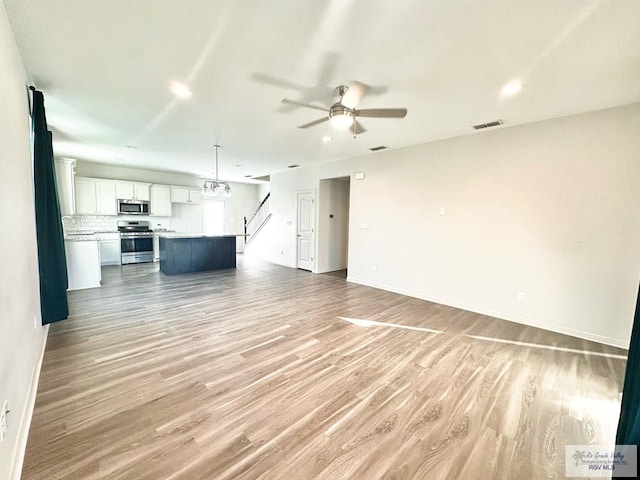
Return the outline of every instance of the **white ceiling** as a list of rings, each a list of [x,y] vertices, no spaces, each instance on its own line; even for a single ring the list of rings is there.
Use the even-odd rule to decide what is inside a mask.
[[[106,0],[3,0],[31,83],[44,91],[48,120],[55,137],[54,152],[62,156],[127,166],[185,172],[212,177],[215,142],[220,144],[220,178],[234,180],[274,173],[294,163],[304,165],[370,154],[368,149],[382,144],[394,148],[473,133],[470,125],[503,118],[506,126],[640,101],[640,2],[636,0],[325,0]],[[358,107],[407,107],[406,119],[362,119],[367,131],[354,139],[347,132],[332,132],[333,142],[325,145],[321,140],[330,128],[327,123],[304,130],[295,127],[321,117],[322,111],[285,107],[279,102],[285,97],[327,106],[334,102],[333,87],[354,80],[374,87]],[[171,81],[185,81],[194,93],[190,99],[178,100],[169,89]],[[523,81],[524,89],[513,98],[500,97],[501,87],[513,78]]]

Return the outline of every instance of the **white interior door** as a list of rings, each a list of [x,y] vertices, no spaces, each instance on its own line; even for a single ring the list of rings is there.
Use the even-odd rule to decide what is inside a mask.
[[[297,197],[297,267],[301,269],[313,271],[315,263],[314,257],[315,245],[315,193],[311,191],[298,192]]]

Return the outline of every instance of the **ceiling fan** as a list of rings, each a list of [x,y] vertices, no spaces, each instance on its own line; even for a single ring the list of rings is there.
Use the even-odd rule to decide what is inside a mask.
[[[357,117],[380,118],[404,118],[407,114],[407,108],[391,108],[357,109],[356,107],[366,92],[368,87],[360,82],[355,82],[350,85],[341,85],[335,88],[336,93],[340,96],[340,100],[332,105],[328,108],[285,98],[281,102],[286,104],[304,107],[322,111],[327,113],[327,116],[299,126],[297,128],[308,128],[329,121],[336,127],[346,129],[352,126],[354,135],[367,131],[358,121]]]

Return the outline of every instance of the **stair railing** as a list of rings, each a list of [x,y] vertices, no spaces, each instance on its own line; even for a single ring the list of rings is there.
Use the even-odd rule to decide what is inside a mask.
[[[244,222],[245,244],[251,240],[253,236],[262,226],[269,216],[269,205],[270,191],[262,201],[252,216],[247,221],[247,217],[244,217]]]

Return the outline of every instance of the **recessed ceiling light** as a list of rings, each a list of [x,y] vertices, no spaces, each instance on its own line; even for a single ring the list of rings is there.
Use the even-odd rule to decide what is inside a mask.
[[[291,164],[293,165],[288,165],[288,168],[297,168],[301,165],[295,164]]]
[[[173,82],[171,85],[171,90],[177,97],[185,99],[190,97],[192,94],[192,92],[187,85],[177,82]]]
[[[126,148],[130,149],[134,149],[134,150],[138,148],[137,146],[133,145],[125,145]]]
[[[326,144],[331,142],[332,141],[332,137],[330,135],[326,135],[322,137],[322,141]]]
[[[507,97],[512,96],[518,93],[522,89],[523,85],[519,80],[512,80],[503,86],[501,92],[502,96]]]

